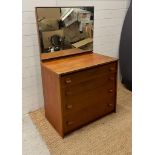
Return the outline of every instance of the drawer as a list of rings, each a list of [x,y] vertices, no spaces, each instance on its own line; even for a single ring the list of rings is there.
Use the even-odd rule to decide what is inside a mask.
[[[92,105],[99,105],[99,104],[103,105],[105,102],[110,101],[115,99],[115,82],[110,82],[112,83],[106,83],[100,86],[96,87],[95,87],[92,89],[87,89],[86,91],[85,86],[83,86],[84,91],[82,90],[81,92],[76,89],[74,89],[71,91],[66,91],[66,94],[64,91],[63,98],[63,114],[65,115],[73,113],[82,109],[84,109]],[[88,88],[89,84],[88,86],[86,88]]]
[[[79,83],[92,79],[96,78],[96,77],[111,73],[113,73],[117,72],[117,62],[114,62],[110,63],[98,66],[93,68],[87,69],[80,71],[79,71],[65,75],[64,74],[61,78],[61,81],[62,87],[70,86],[75,84]]]
[[[115,101],[112,99],[104,101],[102,104],[91,105],[88,107],[82,110],[80,110],[69,115],[66,115],[64,118],[63,124],[64,126],[64,132],[67,133],[88,123],[92,121],[97,119],[98,118],[115,111]]]
[[[114,73],[110,74],[104,75],[97,77],[96,77],[93,79],[87,79],[87,81],[83,81],[83,82],[73,85],[69,85],[65,87],[62,87],[62,93],[64,97],[66,97],[80,93],[84,93],[89,91],[90,90],[96,89],[96,88],[104,86],[103,87],[110,85],[108,86],[113,85],[114,85],[116,81],[116,74]]]

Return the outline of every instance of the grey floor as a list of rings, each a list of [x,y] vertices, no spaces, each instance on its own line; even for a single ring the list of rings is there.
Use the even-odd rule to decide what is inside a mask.
[[[23,139],[22,137],[23,148],[21,149],[23,149],[22,153],[23,151],[22,155],[50,155],[50,154],[46,145],[39,134],[39,133],[32,122],[32,121],[29,115],[27,114],[23,116]]]

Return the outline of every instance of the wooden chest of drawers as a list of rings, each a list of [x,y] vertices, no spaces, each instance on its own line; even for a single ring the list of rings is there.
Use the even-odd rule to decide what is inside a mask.
[[[48,120],[63,138],[65,134],[66,134],[94,120],[98,118],[108,114],[116,111],[116,98],[117,64],[117,60],[113,58],[94,53],[86,53],[63,58],[51,60],[52,61],[42,62],[42,76],[44,97],[45,107],[45,115]]]

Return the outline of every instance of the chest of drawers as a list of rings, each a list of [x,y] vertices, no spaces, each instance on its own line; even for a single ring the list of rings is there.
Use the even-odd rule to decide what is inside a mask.
[[[63,137],[68,133],[76,129],[101,117],[116,111],[116,94],[117,72],[117,60],[113,58],[94,53],[83,53],[85,54],[80,54],[52,60],[41,63],[42,73],[43,91],[44,95],[45,115],[47,119],[53,126],[62,137]]]

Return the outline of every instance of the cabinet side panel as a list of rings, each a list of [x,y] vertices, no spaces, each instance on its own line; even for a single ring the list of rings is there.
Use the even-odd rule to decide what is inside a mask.
[[[42,67],[42,77],[43,87],[44,99],[45,115],[47,119],[53,126],[58,132],[61,136],[63,136],[62,125],[61,108],[60,92],[59,77],[54,73],[49,70],[43,66]]]

